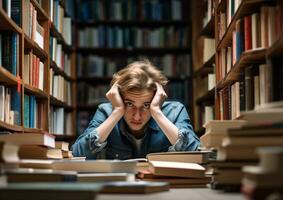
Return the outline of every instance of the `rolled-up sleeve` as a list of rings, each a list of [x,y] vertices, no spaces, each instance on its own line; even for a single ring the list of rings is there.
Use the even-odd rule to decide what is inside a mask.
[[[178,129],[178,138],[177,142],[173,145],[169,147],[168,151],[193,151],[197,150],[200,145],[200,141],[196,134],[194,133],[188,113],[184,105],[180,103],[177,107],[175,112],[176,118],[175,122],[174,123],[175,125]]]
[[[71,148],[72,152],[74,156],[84,156],[88,158],[95,158],[95,154],[99,152],[106,146],[107,142],[106,140],[104,143],[99,143],[99,136],[97,133],[96,128],[105,121],[108,116],[108,115],[105,109],[102,108],[104,107],[100,105],[97,110],[93,118],[89,124],[87,129],[85,130],[83,134],[78,137],[76,141]]]

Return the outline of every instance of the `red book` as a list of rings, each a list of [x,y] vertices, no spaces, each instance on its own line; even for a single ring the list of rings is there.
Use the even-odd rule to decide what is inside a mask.
[[[247,16],[245,17],[244,18],[244,41],[245,49],[244,47],[245,51],[246,51],[252,48],[252,44],[251,31],[251,16]]]

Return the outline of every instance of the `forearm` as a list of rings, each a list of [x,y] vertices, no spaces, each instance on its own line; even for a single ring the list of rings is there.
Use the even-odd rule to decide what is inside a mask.
[[[160,110],[151,111],[151,113],[153,118],[159,126],[166,136],[172,145],[176,143],[178,139],[178,128],[163,114],[161,110]]]
[[[118,109],[114,109],[110,116],[96,129],[97,133],[99,136],[99,142],[101,143],[105,141],[108,137],[110,133],[114,127],[121,118],[122,117],[124,112],[123,111]]]

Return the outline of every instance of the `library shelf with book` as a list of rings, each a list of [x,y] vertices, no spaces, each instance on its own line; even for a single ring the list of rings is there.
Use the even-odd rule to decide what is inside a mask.
[[[154,64],[162,69],[164,73],[169,79],[169,83],[166,91],[170,99],[176,100],[180,101],[186,105],[192,115],[191,90],[191,55],[190,42],[191,32],[190,27],[191,23],[189,10],[190,10],[190,2],[183,0],[157,1],[140,0],[136,1],[94,1],[76,2],[77,13],[76,20],[76,41],[77,63],[77,106],[77,134],[81,134],[87,126],[99,103],[107,102],[105,95],[110,88],[109,84],[114,73],[131,62],[147,58]]]
[[[221,24],[216,27],[216,62],[216,78],[217,84],[216,88],[217,92],[216,99],[216,119],[235,119],[240,117],[246,111],[254,110],[267,103],[275,101],[274,94],[278,92],[274,90],[274,77],[280,76],[280,72],[276,75],[274,72],[275,68],[271,52],[277,52],[277,58],[282,47],[282,42],[280,46],[280,39],[282,36],[282,3],[278,1],[249,0],[240,2],[235,8],[231,8],[231,2],[224,2],[217,6],[216,24]],[[229,56],[226,49],[232,49]],[[224,22],[223,18],[229,20]],[[227,15],[226,10],[230,11]],[[228,10],[234,9],[233,12]]]
[[[283,51],[282,29],[283,25],[283,1],[275,0],[222,0],[220,1],[214,1],[215,19],[215,72],[216,76],[215,97],[215,120],[209,122],[207,125],[216,124],[223,130],[223,126],[228,125],[225,135],[219,137],[219,130],[206,130],[205,136],[215,137],[214,143],[218,134],[219,139],[218,144],[206,145],[204,141],[205,137],[201,138],[204,146],[216,148],[217,152],[216,161],[211,162],[211,170],[218,173],[212,174],[212,180],[211,187],[215,189],[238,190],[241,188],[241,181],[243,174],[242,167],[246,165],[255,165],[259,160],[256,150],[259,147],[269,147],[273,150],[282,136],[274,133],[280,132],[278,128],[282,126],[282,121],[283,111],[282,107],[283,97],[282,79]],[[232,173],[240,175],[234,178],[231,174]],[[239,123],[243,120],[243,124]]]
[[[54,134],[54,130],[50,128],[51,107],[66,109],[72,116],[68,117],[69,123],[65,122],[64,115],[60,117],[62,124],[69,124],[73,128],[61,128],[61,134],[68,132],[74,135],[72,131],[76,129],[74,123],[76,117],[74,97],[68,97],[73,95],[76,88],[75,77],[75,52],[72,46],[72,39],[70,34],[72,31],[72,27],[71,19],[64,10],[67,2],[63,1],[55,0],[44,1],[30,0],[25,1],[21,0],[11,0],[11,8],[5,1],[0,8],[0,92],[0,130],[9,132],[28,133],[49,133]],[[54,70],[54,76],[60,75],[64,85],[68,85],[64,82],[71,82],[71,93],[67,97],[59,98],[55,96],[50,86],[52,79],[50,69]],[[61,60],[65,61],[63,65],[54,61],[50,51],[50,41],[52,37],[58,38],[58,44],[63,45],[62,49],[67,51],[66,60],[60,53]],[[60,30],[55,24],[61,23]],[[57,88],[61,86],[56,85]]]
[[[204,133],[203,125],[208,121],[214,119],[214,112],[215,86],[215,76],[214,72],[215,64],[215,39],[214,41],[215,33],[215,26],[214,5],[214,1],[210,0],[204,0],[202,1],[193,1],[192,6],[197,9],[193,9],[192,14],[194,19],[192,23],[193,33],[192,32],[193,44],[192,54],[193,56],[193,74],[194,96],[194,127],[196,132],[199,137]]]

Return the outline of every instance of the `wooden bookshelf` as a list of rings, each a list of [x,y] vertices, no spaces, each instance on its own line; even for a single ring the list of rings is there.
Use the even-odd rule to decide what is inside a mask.
[[[205,122],[205,117],[203,116],[210,115],[205,111],[205,107],[213,107],[215,102],[214,103],[215,93],[215,88],[207,90],[213,86],[209,86],[209,77],[214,76],[215,71],[215,67],[216,57],[215,52],[210,52],[210,54],[205,55],[206,49],[206,45],[205,40],[209,40],[213,41],[215,37],[215,25],[216,21],[215,16],[215,1],[210,0],[206,1],[202,0],[203,1],[193,1],[192,4],[193,9],[192,12],[193,17],[192,26],[193,30],[192,35],[192,39],[193,45],[192,49],[194,70],[193,74],[194,96],[193,105],[194,103],[194,128],[198,136],[200,136],[205,132],[203,126]],[[210,12],[211,16],[208,16]]]
[[[266,30],[260,28],[260,38],[255,38],[262,43],[262,31],[275,33],[277,39],[273,38],[269,38],[267,47],[258,47],[247,51],[243,51],[234,65],[232,66],[230,71],[223,76],[220,68],[218,68],[221,64],[220,57],[220,53],[223,48],[231,47],[233,34],[236,29],[236,23],[239,19],[243,22],[244,17],[257,13],[261,16],[264,11],[260,8],[264,7],[273,8],[272,14],[277,15],[277,11],[281,13],[283,9],[281,1],[273,0],[268,1],[262,0],[248,0],[241,2],[234,14],[231,18],[231,22],[227,26],[227,28],[222,37],[217,43],[216,50],[217,51],[216,58],[216,68],[220,74],[216,89],[217,92],[215,102],[216,119],[222,119],[223,115],[227,117],[230,113],[230,108],[227,108],[228,103],[233,97],[229,97],[230,93],[227,96],[227,91],[232,92],[232,87],[235,83],[239,83],[241,87],[246,87],[245,90],[249,90],[250,86],[252,91],[261,89],[254,87],[255,82],[254,77],[261,77],[260,81],[269,81],[263,77],[263,71],[259,71],[261,65],[261,69],[266,68],[265,74],[269,74],[270,81],[275,76],[281,76],[273,73],[272,74],[273,62],[282,57],[283,49],[283,43],[282,30],[278,30],[274,27],[266,25]],[[255,102],[247,103],[249,97],[241,98],[240,96],[240,101],[243,101],[246,106],[241,106],[240,110],[242,115],[246,111],[255,110],[260,107],[264,107],[266,103],[274,103],[274,94],[282,92],[280,91],[275,91],[275,83],[271,81],[272,82],[260,83],[256,84],[266,85],[270,85],[270,89],[265,94],[263,90],[259,91],[264,94],[269,95],[267,102],[260,103],[260,105],[256,104]],[[225,12],[227,18],[227,1],[221,1],[220,4],[216,5],[216,21],[215,25],[216,29],[216,34],[218,37],[218,21],[221,12]],[[282,15],[278,18],[275,18],[277,23],[282,23]],[[248,81],[250,77],[251,82],[247,82],[248,86],[244,85],[244,81]],[[243,92],[243,88],[239,90],[240,95],[244,96]],[[268,19],[272,13],[265,13]],[[253,100],[255,94],[252,94],[251,100]],[[222,113],[228,111],[229,113],[228,115]],[[243,34],[244,35],[245,29],[242,27]],[[228,98],[227,102],[224,102],[226,97]],[[244,40],[241,44],[245,45]],[[234,119],[242,118],[239,116]],[[251,109],[249,105],[253,105]],[[260,97],[261,99],[265,98]]]
[[[215,62],[215,53],[211,58],[202,65],[199,69],[194,72],[194,76],[196,77],[201,76],[201,77],[205,76],[210,73],[213,73],[214,69],[213,70],[213,65]]]
[[[25,92],[29,94],[38,97],[36,98],[44,99],[48,99],[49,95],[44,91],[40,90],[40,89],[27,84],[24,84],[24,86]]]
[[[212,89],[206,92],[203,96],[199,97],[196,101],[196,104],[200,106],[202,105],[205,106],[209,106],[214,105],[215,92],[215,88]]]
[[[51,26],[52,22],[51,22],[49,5],[50,1],[42,1],[41,5],[35,0],[30,0],[28,5],[28,1],[22,1],[19,16],[22,26],[18,26],[7,14],[1,6],[0,11],[0,33],[3,31],[11,31],[17,33],[19,37],[18,51],[19,55],[17,55],[19,69],[17,69],[17,76],[13,75],[10,71],[6,70],[3,66],[0,66],[0,84],[8,88],[12,87],[17,88],[20,93],[20,114],[21,124],[19,125],[9,124],[0,120],[0,130],[8,130],[12,132],[19,132],[23,133],[28,132],[33,132],[40,133],[49,132],[49,110],[51,105],[54,105],[65,108],[67,111],[72,113],[72,125],[74,125],[76,121],[75,119],[76,115],[75,110],[77,106],[73,105],[70,106],[65,103],[53,98],[50,94],[49,87],[50,82],[49,69],[53,68],[56,73],[61,75],[68,81],[72,82],[72,91],[75,91],[75,68],[74,47],[66,44],[65,40],[62,34],[57,31],[55,26]],[[24,72],[25,63],[24,54],[30,53],[40,59],[43,64],[43,89],[39,89],[31,84],[24,83],[23,79],[26,72]],[[55,36],[62,45],[65,52],[72,54],[71,59],[71,75],[68,75],[55,64],[52,63],[49,46],[50,32],[52,32],[52,36]],[[40,118],[38,126],[41,128],[33,128],[25,127],[25,97],[26,95],[35,97],[35,98],[40,110],[39,116]],[[44,41],[43,44],[43,48],[35,41],[36,39],[26,33],[24,25],[24,21],[25,19],[29,20],[31,16],[27,17],[28,12],[24,10],[27,5],[29,10],[31,4],[36,13],[36,17],[35,21],[43,28],[42,37]],[[72,93],[72,99],[75,99]]]
[[[226,32],[225,33],[218,43],[217,46],[217,50],[227,46],[227,45],[231,43],[232,37],[232,33],[235,28],[236,22],[239,19],[254,12],[254,11],[259,9],[262,4],[262,3],[266,3],[266,0],[244,0],[246,1],[242,1],[238,8],[236,12],[233,16],[230,23],[227,28]],[[220,1],[222,2],[224,0]],[[223,3],[224,5],[224,2]]]
[[[213,15],[210,21],[209,19],[209,21],[203,28],[200,33],[200,36],[204,36],[210,38],[214,38],[215,36],[215,18]]]
[[[234,83],[235,81],[239,80],[239,76],[241,71],[243,71],[243,69],[251,64],[261,63],[265,60],[266,56],[266,49],[262,48],[258,48],[260,49],[251,50],[244,52],[243,52],[241,56],[237,62],[231,69],[225,77],[218,83],[216,88],[217,88],[218,91],[229,85]]]
[[[283,36],[282,34],[276,42],[274,42],[274,43],[271,47],[267,49],[267,56],[270,57],[275,57],[282,56],[283,50]]]
[[[53,60],[50,60],[50,67],[54,70],[55,74],[57,74],[63,76],[67,81],[74,82],[75,80],[75,78],[70,76],[71,75],[66,74],[66,72],[65,72],[60,68],[59,67]]]
[[[9,85],[17,85],[19,80],[20,82],[21,85],[21,80],[16,77],[11,73],[3,67],[1,65],[0,67],[0,84]]]
[[[109,60],[115,64],[115,72],[128,64],[129,60],[137,60],[143,58],[147,58],[155,64],[162,65],[156,67],[163,67],[162,59],[167,55],[171,55],[175,61],[177,56],[181,56],[191,55],[191,32],[190,1],[180,0],[182,5],[178,13],[182,13],[180,19],[170,18],[171,13],[159,19],[151,19],[145,15],[145,9],[142,4],[142,0],[136,0],[136,8],[135,17],[131,14],[123,15],[122,19],[114,19],[115,13],[111,11],[111,15],[95,16],[91,15],[87,19],[87,14],[80,17],[80,7],[83,7],[81,2],[76,5],[78,15],[75,21],[77,35],[76,50],[77,56],[82,55],[87,61],[87,57],[96,56],[104,61],[103,68],[107,70]],[[126,38],[131,38],[131,41],[124,40],[120,45],[107,45],[116,39],[111,40],[108,44],[108,38],[105,36],[106,43],[99,45],[93,45],[80,40],[80,34],[87,29],[96,29],[99,27],[105,28],[105,32],[109,28],[115,27],[123,32],[122,35]],[[109,86],[113,74],[106,73],[102,75],[88,75],[87,70],[83,74],[80,66],[77,66],[78,75],[77,82],[78,95],[82,88],[88,88],[89,85],[94,87],[101,86]],[[187,75],[182,76],[182,72],[177,72],[180,74],[174,75],[168,75],[169,83],[173,85],[182,84],[183,88],[183,94],[188,94],[185,100],[182,99],[189,108],[192,87],[190,83],[191,77]],[[87,102],[78,102],[77,109],[77,116],[81,112],[90,110],[95,111],[98,105],[81,105]],[[157,29],[159,39],[153,42],[162,41],[155,45],[151,45],[146,42],[152,36],[148,33]],[[137,30],[143,32],[141,45],[137,44],[138,37],[133,33]],[[159,1],[158,4],[170,4],[171,1]],[[130,37],[125,35],[126,29],[132,32]],[[104,13],[109,13],[107,5],[103,5],[101,8],[108,11]],[[186,65],[188,69],[192,66],[189,60]],[[183,37],[184,41],[174,43],[181,37]],[[172,33],[167,33],[168,28],[172,28]],[[94,13],[89,5],[89,13]],[[116,29],[113,33],[113,37],[116,37]],[[102,91],[97,93],[106,93],[102,87]],[[88,11],[83,10],[83,13],[88,13]],[[172,63],[172,68],[177,67]],[[88,67],[85,63],[84,70]],[[188,37],[181,36],[182,33]],[[100,5],[103,1],[98,1]],[[161,5],[161,10],[165,5]],[[164,28],[163,32],[159,30]],[[173,39],[164,39],[168,37]],[[169,43],[169,40],[174,42]],[[93,115],[93,112],[88,114]],[[88,86],[83,87],[84,84]],[[98,104],[103,102],[96,102]],[[83,3],[88,4],[88,2]]]
[[[16,125],[12,125],[8,123],[1,121],[0,122],[0,128],[5,130],[19,132],[23,132],[23,127],[21,126]]]
[[[93,54],[102,55],[100,54],[107,55],[121,55],[121,52],[124,52],[122,53],[128,55],[135,54],[143,54],[147,55],[152,54],[186,54],[190,53],[190,49],[188,48],[182,48],[178,47],[174,48],[166,48],[168,47],[160,48],[153,48],[147,47],[149,48],[77,48],[77,52],[79,53],[86,54]]]
[[[71,106],[64,102],[60,100],[55,97],[54,98],[51,94],[50,97],[50,104],[58,107],[62,107],[66,109],[67,110],[72,110],[75,108]]]
[[[79,28],[86,27],[96,26],[101,25],[122,26],[132,26],[151,27],[170,26],[190,26],[190,21],[188,20],[101,20],[99,21],[87,21],[89,22],[81,21],[77,21],[76,23]]]
[[[0,8],[0,30],[7,30],[15,32],[20,33],[22,32],[21,28],[11,19],[8,17],[6,13],[3,9],[4,8]]]

